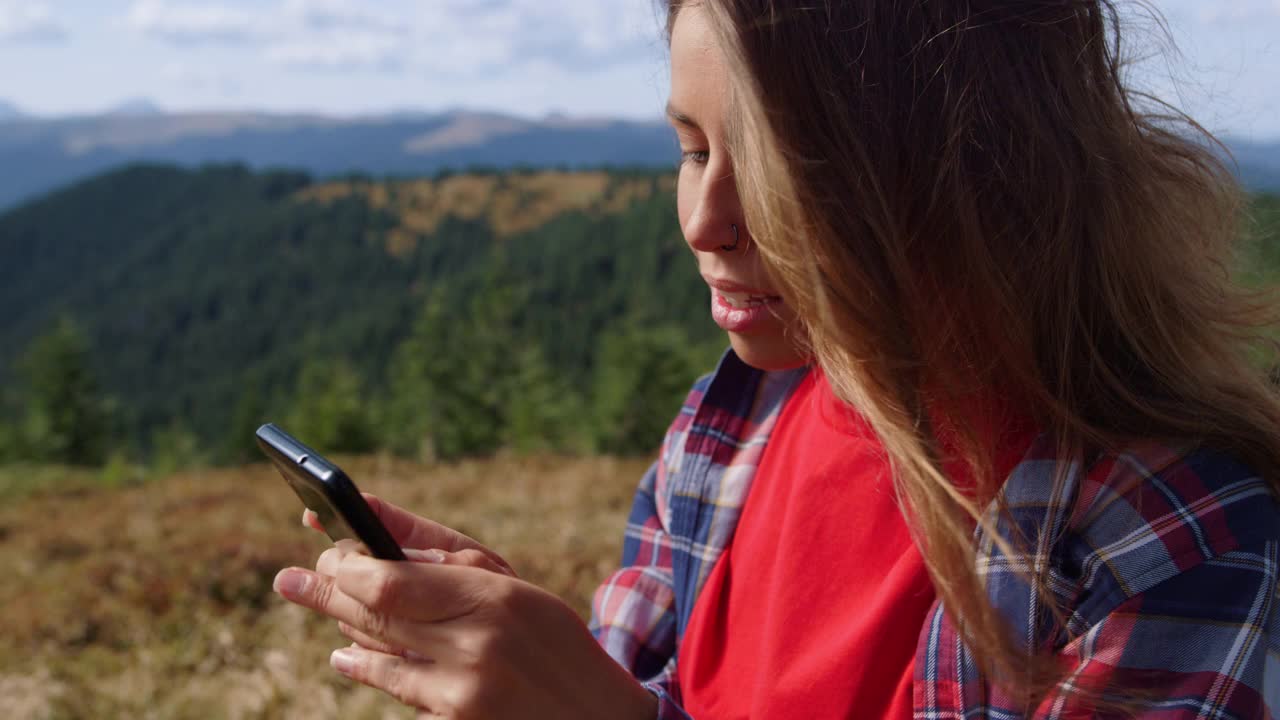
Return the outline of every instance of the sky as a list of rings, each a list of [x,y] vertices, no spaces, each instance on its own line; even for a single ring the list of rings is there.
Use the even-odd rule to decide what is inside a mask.
[[[0,99],[38,116],[97,112],[134,99],[146,99],[169,111],[231,109],[354,115],[406,110],[436,111],[463,108],[537,117],[556,112],[577,116],[658,118],[666,98],[668,68],[654,0],[0,0]],[[1131,52],[1142,59],[1134,68],[1133,82],[1176,104],[1214,131],[1249,140],[1280,139],[1280,0],[1147,0],[1167,19],[1175,51],[1142,15],[1132,12]]]

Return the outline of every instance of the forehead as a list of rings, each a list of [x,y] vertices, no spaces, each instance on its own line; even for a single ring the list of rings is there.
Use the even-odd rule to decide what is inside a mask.
[[[678,14],[671,34],[671,104],[701,123],[705,123],[717,116],[728,84],[723,55],[718,45],[707,15],[700,5],[685,6]]]

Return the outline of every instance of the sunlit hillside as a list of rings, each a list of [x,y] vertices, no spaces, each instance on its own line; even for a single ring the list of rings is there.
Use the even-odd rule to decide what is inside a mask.
[[[291,564],[311,565],[327,543],[299,524],[300,505],[273,469],[260,464],[242,469],[183,473],[140,486],[114,490],[96,489],[97,473],[61,472],[61,490],[50,487],[22,500],[0,497],[0,719],[19,720],[58,718],[156,718],[194,720],[290,718],[360,720],[412,717],[375,691],[354,686],[329,669],[328,652],[347,643],[334,627],[278,599],[269,588],[276,571]],[[340,458],[340,462],[365,489],[474,536],[503,554],[524,578],[552,590],[586,617],[590,593],[618,561],[625,514],[645,463],[609,459],[511,458],[428,467],[383,457]],[[0,469],[0,489],[5,475],[23,472],[14,467]]]
[[[528,173],[451,175],[436,179],[395,180],[382,182],[356,181],[330,181],[308,187],[298,192],[296,201],[327,204],[342,199],[357,197],[377,210],[390,212],[397,222],[387,234],[387,251],[396,256],[406,255],[414,248],[417,238],[425,238],[437,231],[445,219],[484,220],[498,238],[505,238],[540,227],[558,215],[578,211],[597,216],[615,215],[657,195],[669,196],[675,190],[675,177],[670,175],[621,177],[605,171],[583,171],[573,172],[545,170]]]
[[[105,439],[88,459],[99,463],[113,453],[138,461],[174,445],[195,447],[204,461],[232,463],[249,459],[251,430],[262,420],[314,415],[306,403],[343,388],[363,407],[341,447],[319,433],[304,433],[322,451],[390,449],[411,455],[427,444],[441,456],[481,455],[506,444],[569,451],[650,452],[692,377],[708,369],[725,342],[706,311],[709,296],[678,230],[671,173],[650,171],[528,171],[440,174],[432,178],[315,180],[297,171],[255,172],[235,165],[193,169],[141,165],[109,173],[0,214],[0,306],[19,310],[0,322],[0,456],[51,460],[49,453],[5,450],[9,419],[24,416],[33,365],[40,339],[60,334],[63,348],[73,346],[93,384]],[[607,414],[626,409],[628,381],[600,375],[602,367],[634,376],[646,402],[656,402],[656,422],[640,411],[644,430],[625,439],[596,436]],[[401,405],[440,428],[468,425],[445,406],[467,406],[486,428],[462,437],[438,437],[405,421]],[[526,396],[535,379],[548,399],[521,410],[486,405],[476,398]],[[651,355],[663,357],[662,378],[635,363]],[[510,377],[524,392],[493,385]],[[630,366],[602,362],[608,354]]]

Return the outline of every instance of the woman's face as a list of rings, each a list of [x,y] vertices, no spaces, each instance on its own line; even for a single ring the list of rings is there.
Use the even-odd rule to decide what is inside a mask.
[[[680,10],[671,33],[671,93],[667,115],[678,134],[682,156],[678,179],[678,215],[684,236],[697,260],[700,272],[711,289],[711,314],[716,323],[728,332],[733,349],[745,363],[768,371],[802,365],[806,360],[795,344],[795,315],[775,291],[746,226],[734,179],[734,171],[724,136],[729,81],[723,57],[703,9],[695,4]]]

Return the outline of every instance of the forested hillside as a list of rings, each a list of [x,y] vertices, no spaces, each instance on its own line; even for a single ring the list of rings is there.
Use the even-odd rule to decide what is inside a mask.
[[[101,176],[0,216],[0,304],[9,310],[0,324],[0,373],[4,379],[9,454],[58,455],[57,449],[39,449],[41,433],[55,435],[68,400],[32,410],[32,385],[57,385],[50,368],[83,365],[89,375],[73,400],[103,424],[111,441],[77,459],[101,462],[112,449],[140,456],[159,450],[230,461],[244,458],[253,426],[264,417],[277,420],[330,449],[360,451],[380,446],[429,455],[477,454],[505,445],[619,451],[650,450],[691,379],[713,362],[722,340],[707,316],[706,293],[677,231],[671,176],[652,172],[523,172],[440,176],[422,180],[313,182],[304,174],[218,166],[195,171],[140,165]]]
[[[1245,240],[1242,244],[1242,272],[1246,282],[1259,287],[1280,288],[1280,195],[1258,195],[1253,198],[1248,211],[1248,219],[1244,226]]]
[[[672,175],[650,171],[474,173],[399,180],[346,179],[318,182],[298,172],[256,172],[234,165],[187,170],[166,166],[135,166],[110,173],[0,215],[0,308],[0,458],[82,463],[150,459],[169,465],[253,459],[252,430],[261,420],[274,419],[325,450],[360,452],[380,448],[427,458],[487,454],[500,448],[620,453],[652,451],[689,382],[713,363],[725,340],[708,318],[707,294],[677,230]],[[1244,225],[1242,275],[1255,286],[1280,284],[1280,198],[1257,195]]]

